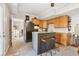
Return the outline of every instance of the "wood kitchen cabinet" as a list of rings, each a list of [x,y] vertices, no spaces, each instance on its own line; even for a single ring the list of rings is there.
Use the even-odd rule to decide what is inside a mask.
[[[53,20],[54,22],[54,27],[59,28],[64,28],[68,27],[68,16],[61,16],[59,17],[58,17]]]
[[[66,33],[63,34],[61,39],[64,41],[61,41],[65,43],[62,43],[66,46],[71,44],[71,34],[69,33],[64,34]]]
[[[48,19],[50,20],[47,20],[48,25],[51,24],[55,23],[54,22],[54,20],[52,19]]]
[[[53,19],[54,23],[54,27],[56,27],[56,28],[60,26],[59,23],[60,22],[58,18],[57,17],[54,21]]]
[[[32,22],[34,25],[39,25],[39,20],[38,19],[34,19],[33,17]]]
[[[41,19],[39,22],[39,27],[42,28],[43,28],[43,21]]]
[[[70,43],[70,37],[68,35],[70,34],[66,33],[55,33],[56,42],[65,46],[69,45]]]
[[[55,33],[55,41],[58,43],[60,43],[61,38],[61,34],[59,33]]]
[[[63,16],[62,18],[61,16],[58,20],[59,22],[59,26],[58,27],[62,28],[62,27],[66,28],[64,27],[68,27],[68,16]]]
[[[62,33],[61,36],[61,38],[60,43],[66,46],[68,44],[67,41],[68,43],[68,38],[66,33]]]
[[[46,22],[43,20],[36,19],[32,19],[33,24],[38,25],[39,25],[40,29],[41,28],[45,27],[44,24],[47,26],[50,24],[54,24],[54,27],[57,28],[64,28],[68,27],[68,23],[69,17],[65,15],[66,16],[60,16],[55,18],[49,19],[46,21],[48,23],[44,23]],[[46,26],[46,28],[47,28],[47,27]]]
[[[54,27],[57,28],[64,28],[68,27],[68,19],[69,17],[65,15],[66,16],[61,16],[54,18],[48,20],[48,26],[50,24],[54,24]]]
[[[32,19],[32,23],[35,25],[37,25],[41,28],[48,28],[47,21],[35,19]]]

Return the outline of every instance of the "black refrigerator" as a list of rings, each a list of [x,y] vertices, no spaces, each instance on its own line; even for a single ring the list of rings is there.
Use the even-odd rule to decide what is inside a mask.
[[[24,26],[24,38],[25,42],[32,42],[32,31],[34,28],[34,26],[32,22],[30,21],[25,21]]]

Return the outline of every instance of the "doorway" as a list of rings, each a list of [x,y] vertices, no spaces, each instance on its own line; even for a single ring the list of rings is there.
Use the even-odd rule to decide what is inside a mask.
[[[22,19],[16,19],[16,18],[12,20],[12,45],[17,49],[21,48],[23,43],[24,43],[23,34],[23,25],[24,23]]]
[[[26,44],[24,39],[23,38],[23,29],[24,23],[22,19],[18,19],[14,18],[11,20],[10,21],[10,28],[11,26],[10,31],[10,39],[11,37],[10,44],[10,48],[9,48],[7,53],[5,54],[8,55],[17,55],[17,51],[21,50]],[[18,52],[18,54],[19,54],[19,53]]]

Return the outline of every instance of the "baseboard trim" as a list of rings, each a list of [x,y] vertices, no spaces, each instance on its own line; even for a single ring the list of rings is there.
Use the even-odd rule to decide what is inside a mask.
[[[7,52],[10,47],[10,46],[9,44],[7,48],[2,55],[3,56],[5,56]]]

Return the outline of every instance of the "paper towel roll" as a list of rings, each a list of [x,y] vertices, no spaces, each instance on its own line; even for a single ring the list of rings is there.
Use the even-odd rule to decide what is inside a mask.
[[[48,28],[48,32],[53,32],[54,30],[54,25],[53,24],[49,24]]]

